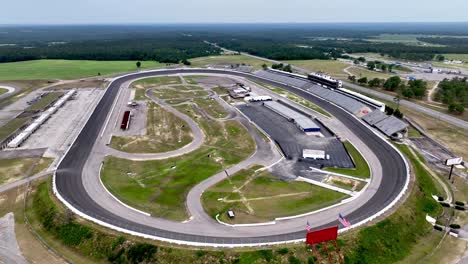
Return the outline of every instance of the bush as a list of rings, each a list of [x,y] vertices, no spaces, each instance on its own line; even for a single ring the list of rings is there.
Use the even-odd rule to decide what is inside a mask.
[[[270,262],[273,258],[273,254],[272,250],[260,250],[259,249],[258,254],[262,256],[263,260],[264,259],[268,262]]]
[[[297,257],[293,256],[289,256],[288,260],[290,264],[300,264],[302,263]]]
[[[443,231],[443,227],[436,225],[435,224],[434,229],[439,231]]]
[[[451,223],[450,228],[456,229],[460,229],[462,227],[458,224],[452,224]]]
[[[446,207],[450,207],[450,204],[445,202],[440,202],[441,206]]]
[[[127,253],[127,257],[131,264],[132,263],[137,263],[144,262],[142,261],[148,262],[152,260],[154,255],[157,251],[157,247],[153,245],[145,243],[137,243],[128,249]]]
[[[438,201],[443,201],[446,199],[440,196],[438,196]]]
[[[277,253],[281,255],[284,255],[288,253],[289,251],[289,249],[287,248],[281,248],[277,250]]]
[[[460,201],[456,201],[455,204],[456,205],[460,206],[464,206],[465,204],[465,203]]]
[[[396,109],[393,114],[394,116],[401,119],[402,117],[403,119],[403,113],[398,109]]]
[[[73,222],[63,225],[59,225],[57,228],[57,235],[60,240],[62,240],[65,245],[71,246],[75,246],[80,244],[83,240],[88,239],[92,237],[92,232],[90,228],[86,226],[84,226]]]
[[[455,209],[458,210],[464,211],[465,209],[465,207],[459,206],[455,206]]]
[[[359,79],[358,78],[358,83],[363,84],[367,84],[368,80],[367,77],[363,77]]]

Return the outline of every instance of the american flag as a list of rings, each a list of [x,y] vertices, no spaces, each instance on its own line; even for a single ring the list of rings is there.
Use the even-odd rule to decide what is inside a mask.
[[[308,221],[307,222],[306,227],[306,231],[309,232],[310,232],[311,228],[311,227]]]
[[[351,224],[346,218],[345,219],[341,213],[339,213],[339,217],[338,219],[341,224],[345,227],[347,227],[351,226]]]

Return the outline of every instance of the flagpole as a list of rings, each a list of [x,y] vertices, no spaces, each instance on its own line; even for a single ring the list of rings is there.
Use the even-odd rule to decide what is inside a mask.
[[[337,244],[336,240],[334,240],[335,249],[337,253],[339,256],[340,263],[343,264],[343,259],[339,248]]]
[[[317,259],[317,263],[321,263],[320,258],[318,254],[316,249],[315,244],[312,244],[312,246],[314,253],[315,254]]]
[[[326,241],[324,244],[324,247],[327,254],[329,261],[330,264],[333,264],[331,257],[328,250],[327,243]]]

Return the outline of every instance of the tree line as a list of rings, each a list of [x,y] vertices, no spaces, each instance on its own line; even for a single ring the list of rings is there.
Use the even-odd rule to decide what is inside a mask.
[[[151,61],[157,61],[163,63],[174,63],[185,62],[190,58],[207,56],[220,54],[221,50],[200,40],[196,39],[177,37],[179,38],[150,39],[140,40],[97,40],[67,43],[56,45],[52,45],[44,43],[38,43],[32,47],[12,46],[0,47],[0,62],[10,62],[43,59],[58,59],[81,60],[128,60]]]
[[[459,78],[457,77],[450,80],[446,79],[439,83],[438,88],[439,88],[436,93],[434,99],[448,105],[448,110],[451,112],[460,114],[464,112],[465,107],[468,106],[468,83],[467,78]]]

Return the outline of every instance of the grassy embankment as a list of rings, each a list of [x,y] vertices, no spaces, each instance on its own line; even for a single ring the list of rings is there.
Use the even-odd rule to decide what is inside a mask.
[[[414,186],[408,198],[398,210],[386,219],[372,226],[363,228],[357,231],[341,235],[338,242],[345,257],[345,263],[393,263],[397,261],[404,263],[414,263],[414,261],[405,258],[429,252],[419,250],[420,243],[427,243],[426,248],[434,248],[438,242],[437,237],[441,233],[435,232],[425,220],[426,213],[432,216],[437,216],[442,208],[432,199],[431,194],[440,194],[431,177],[424,169],[418,159],[411,154],[407,146],[398,146],[409,158],[413,166],[416,179]],[[51,246],[76,263],[107,262],[127,259],[130,248],[134,247],[144,241],[119,234],[78,219],[65,222],[67,218],[63,208],[51,199],[51,185],[43,182],[31,196],[27,210],[34,228]],[[304,245],[290,245],[253,250],[232,250],[218,251],[168,247],[157,242],[156,254],[148,254],[152,257],[147,263],[264,263],[268,262],[277,263],[314,263],[312,254]],[[326,259],[326,254],[320,245],[319,250],[322,259]],[[329,249],[333,251],[333,246],[329,244]],[[78,231],[72,233],[68,230]]]
[[[178,149],[190,143],[193,139],[190,128],[186,122],[153,102],[148,102],[147,105],[148,110],[147,117],[146,135],[142,136],[113,136],[111,142],[111,147],[125,152],[136,153],[160,153]]]
[[[370,169],[366,161],[362,155],[360,153],[350,142],[347,141],[343,143],[353,161],[355,165],[355,169],[337,168],[325,168],[325,170],[329,171],[357,177],[362,178],[369,178],[370,176]]]
[[[105,185],[112,193],[126,204],[150,213],[155,216],[181,221],[188,217],[185,206],[185,199],[188,192],[192,187],[203,180],[228,167],[238,163],[252,154],[255,148],[255,144],[245,128],[236,121],[216,122],[208,121],[195,111],[192,105],[184,105],[175,107],[192,117],[201,127],[205,135],[204,145],[199,149],[179,157],[162,160],[137,162],[110,157],[106,159],[101,177]]]
[[[32,61],[28,61],[7,63],[0,63],[0,80],[19,80],[42,79],[66,79],[68,80],[96,76],[99,74],[104,75],[115,74],[137,70],[136,61],[100,61],[78,60],[36,60]],[[156,62],[150,61],[142,62],[141,69],[150,68],[156,68],[163,67],[166,65]]]
[[[271,221],[278,217],[282,217],[296,215],[320,209],[336,203],[348,197],[347,195],[333,191],[304,182],[285,182],[272,175],[266,171],[254,172],[262,166],[255,166],[250,168],[242,170],[223,181],[211,187],[203,193],[202,200],[205,209],[210,216],[215,217],[218,213],[222,221],[235,224],[244,223],[250,223]],[[225,213],[229,210],[233,210],[236,215],[235,219],[229,219]]]
[[[24,158],[4,159],[0,160],[0,185],[19,180],[36,174],[46,169],[52,163],[53,159],[49,158],[44,158],[39,157],[35,158]]]

